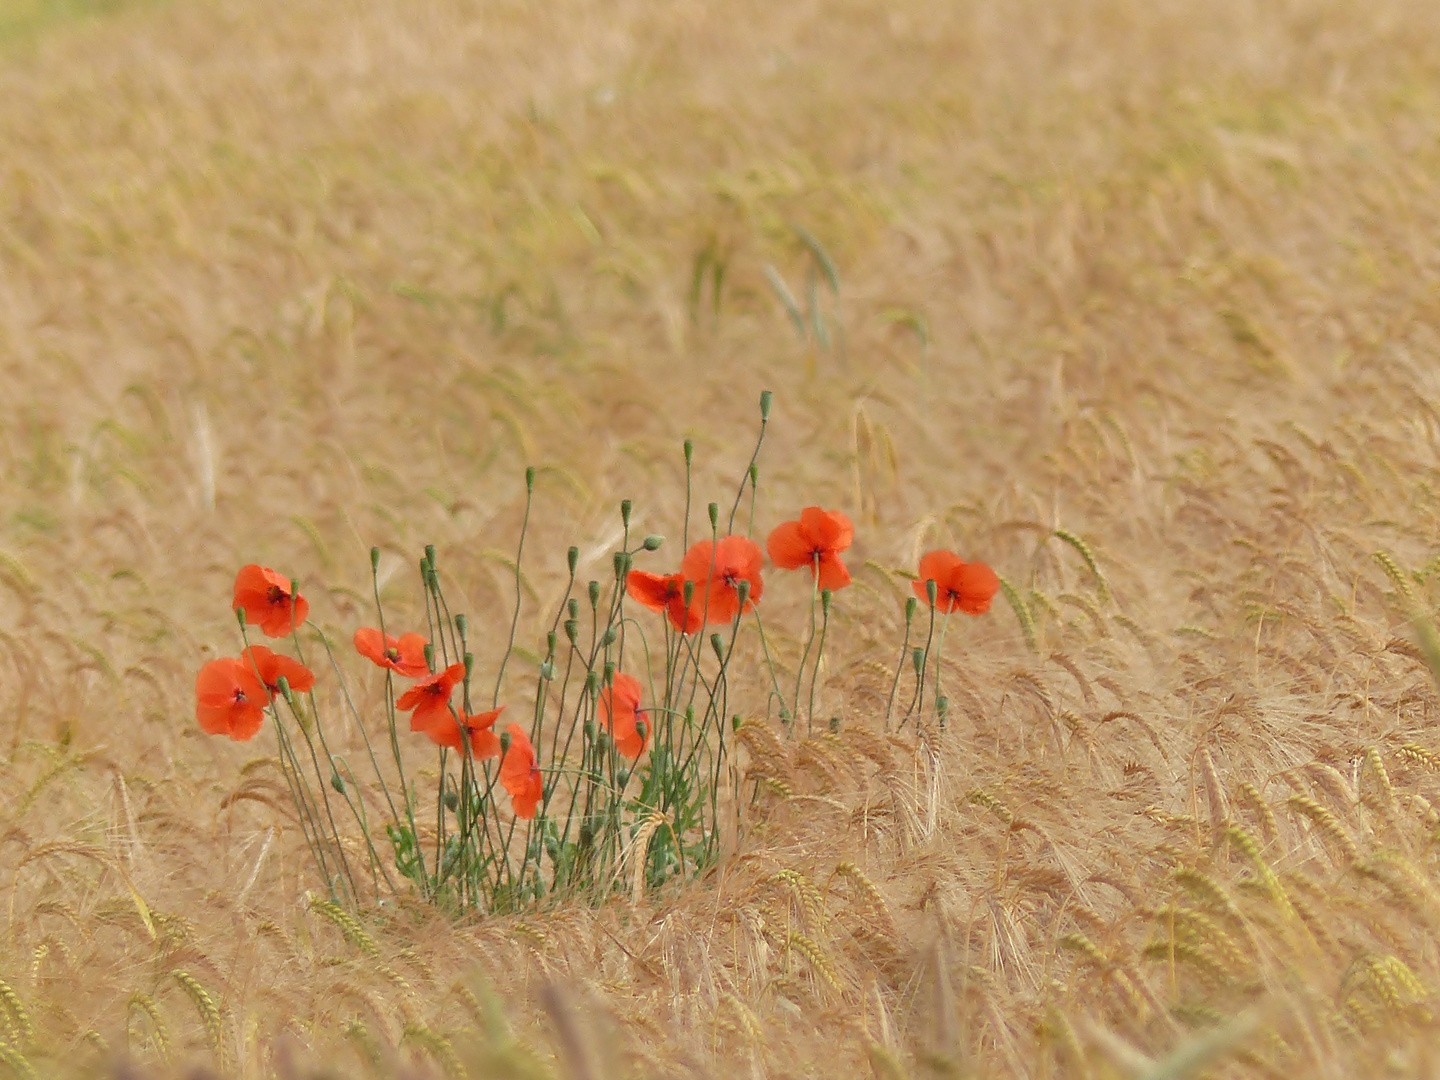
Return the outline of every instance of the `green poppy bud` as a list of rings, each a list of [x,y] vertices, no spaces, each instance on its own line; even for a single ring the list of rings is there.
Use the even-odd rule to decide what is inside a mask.
[[[660,535],[648,535],[643,542],[643,546],[646,551],[654,552],[662,546],[664,541],[664,537]]]

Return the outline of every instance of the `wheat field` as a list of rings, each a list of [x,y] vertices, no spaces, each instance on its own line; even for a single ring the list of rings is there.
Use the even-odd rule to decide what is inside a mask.
[[[947,3],[436,0],[178,0],[93,5],[0,0],[0,890],[0,1064],[16,1076],[877,1077],[1429,1077],[1440,1074],[1440,735],[1419,626],[1440,601],[1440,9],[1419,0],[951,0]],[[536,661],[576,543],[584,576],[603,572],[629,497],[641,530],[679,539],[685,502],[682,439],[695,441],[695,526],[744,473],[764,389],[775,393],[754,514],[757,535],[811,504],[842,507],[856,522],[852,587],[837,597],[813,726],[747,728],[742,833],[698,881],[518,914],[448,918],[410,897],[349,911],[326,900],[283,799],[263,783],[270,744],[209,739],[194,723],[195,669],[234,646],[230,580],[247,561],[286,567],[306,585],[316,624],[342,639],[369,617],[369,549],[378,546],[396,610],[416,611],[405,577],[427,542],[438,548],[489,672],[504,652],[527,465],[537,468],[512,693]],[[916,558],[936,546],[988,561],[1011,589],[945,643],[949,714],[884,725]],[[809,588],[775,574],[763,601],[777,667],[794,672]],[[742,637],[736,700],[758,722],[767,708],[758,651]]]

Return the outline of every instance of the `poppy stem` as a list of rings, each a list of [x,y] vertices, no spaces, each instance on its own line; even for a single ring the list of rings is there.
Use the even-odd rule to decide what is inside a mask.
[[[898,727],[903,728],[905,724],[913,713],[923,694],[930,647],[933,640],[935,623],[935,608],[932,601],[929,613],[929,623],[925,647],[921,653],[921,658],[916,664],[917,672],[915,692],[905,714]]]
[[[814,572],[810,610],[810,626],[806,644],[797,666],[797,675],[790,715],[798,717],[798,703],[802,687],[805,668],[811,649],[815,641],[817,628],[816,611],[816,602],[819,596],[819,559],[817,555],[812,557],[812,568]],[[811,719],[807,716],[807,736],[811,731]]]
[[[730,513],[727,528],[727,534],[733,534],[735,519],[747,485],[754,480],[755,475],[752,471],[756,464],[765,436],[768,423],[768,411],[769,393],[767,390],[762,396],[762,417],[756,444],[743,476]]]
[[[785,705],[785,699],[778,682],[778,678],[763,627],[758,607],[752,609],[760,639],[767,669],[771,677],[772,683],[772,689],[770,697],[767,701],[767,716],[769,700],[778,699],[783,713]]]
[[[500,692],[509,658],[513,650],[522,602],[522,577],[521,566],[533,496],[535,469],[529,466],[526,471],[526,498],[515,564],[515,603],[506,650],[503,655],[498,670],[491,708],[498,707]]]
[[[914,598],[909,598],[906,604],[905,632],[901,651],[891,689],[887,702],[884,725],[886,731],[889,730],[897,688],[909,650],[910,635],[914,614],[917,606]]]
[[[822,611],[822,619],[818,646],[816,650],[816,657],[812,670],[807,717],[807,733],[812,729],[816,686],[818,678],[818,670],[823,660],[823,650],[827,633],[831,602],[831,594],[829,589],[822,591],[821,603]]]

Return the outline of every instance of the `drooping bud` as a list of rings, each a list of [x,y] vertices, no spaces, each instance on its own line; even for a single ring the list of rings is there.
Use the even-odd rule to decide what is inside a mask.
[[[637,734],[642,741],[646,738],[649,730],[648,724],[643,720],[637,720],[635,723],[635,730]]]
[[[660,548],[664,542],[664,537],[657,534],[653,534],[646,537],[643,542],[643,546],[646,551],[654,552]]]
[[[338,771],[332,771],[332,776],[330,782],[332,787],[339,793],[345,795],[345,783]]]
[[[608,647],[614,643],[618,637],[617,630],[613,626],[608,628],[602,636],[600,644],[602,648]]]

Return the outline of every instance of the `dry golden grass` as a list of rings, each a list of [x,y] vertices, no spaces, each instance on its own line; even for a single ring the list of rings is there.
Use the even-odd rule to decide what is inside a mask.
[[[40,30],[23,2],[0,60],[0,671],[4,751],[0,1063],[18,1075],[92,1072],[125,1050],[148,1072],[199,1066],[239,1076],[424,1072],[456,1076],[1148,1076],[1431,1077],[1440,1066],[1440,741],[1436,688],[1407,630],[1406,611],[1439,602],[1440,9],[1420,0],[815,2],[176,0]],[[506,572],[530,462],[540,467],[521,658],[532,655],[570,541],[603,573],[620,497],[635,498],[640,529],[679,535],[682,437],[697,438],[699,506],[734,489],[764,386],[777,401],[761,472],[758,530],[815,501],[855,516],[857,585],[838,599],[819,711],[840,721],[788,742],[756,727],[743,740],[762,790],[742,844],[702,881],[655,898],[453,924],[411,903],[353,916],[322,902],[261,745],[209,740],[193,724],[192,676],[206,656],[234,648],[227,596],[235,567],[253,559],[295,572],[337,635],[364,619],[368,547],[383,546],[397,605],[421,545],[434,541],[494,671],[508,615]],[[881,730],[908,584],[893,573],[937,543],[989,560],[1015,591],[946,642],[950,717]],[[768,278],[778,274],[803,307],[815,263],[792,225],[817,238],[840,272],[838,300],[818,278],[819,318],[796,332]],[[795,663],[806,588],[774,576],[764,600],[783,666]]]

